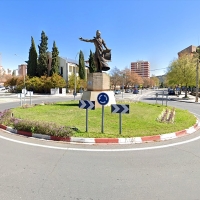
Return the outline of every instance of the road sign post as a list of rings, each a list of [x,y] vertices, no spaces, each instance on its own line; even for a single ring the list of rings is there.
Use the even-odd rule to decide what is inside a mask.
[[[108,104],[109,100],[109,98],[108,94],[107,94],[103,92],[101,93],[97,96],[97,100],[100,105],[102,105],[102,117],[101,130],[102,134],[104,131],[104,105]]]
[[[122,132],[122,113],[127,114],[129,114],[129,105],[114,104],[112,104],[111,107],[111,113],[119,113],[119,134],[123,133]]]
[[[156,105],[157,103],[158,93],[156,93]]]
[[[32,105],[32,98],[31,98],[33,95],[33,91],[27,91],[27,96],[30,96],[30,105]]]
[[[79,102],[79,108],[86,109],[86,132],[88,132],[88,109],[94,110],[95,108],[95,101],[81,100]]]

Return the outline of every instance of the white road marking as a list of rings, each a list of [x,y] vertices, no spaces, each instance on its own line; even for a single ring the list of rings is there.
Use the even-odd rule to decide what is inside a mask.
[[[150,150],[166,148],[176,146],[185,144],[196,141],[200,139],[200,136],[197,137],[186,141],[174,143],[173,144],[169,144],[160,146],[148,147],[135,148],[123,149],[93,149],[73,148],[59,147],[44,145],[37,144],[26,142],[24,142],[8,138],[4,137],[5,136],[0,136],[0,138],[5,140],[21,144],[33,146],[46,148],[53,149],[61,150],[76,151],[80,151],[97,152],[120,152],[135,151],[139,151]]]

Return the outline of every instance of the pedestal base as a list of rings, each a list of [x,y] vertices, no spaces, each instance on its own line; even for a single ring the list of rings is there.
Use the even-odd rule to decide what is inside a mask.
[[[112,91],[84,91],[82,96],[81,100],[84,100],[95,101],[95,108],[99,108],[103,106],[99,104],[97,100],[98,95],[102,92],[106,93],[109,97],[109,101],[108,104],[104,105],[107,106],[111,106],[111,104],[116,104],[116,100],[114,94],[114,92]]]
[[[110,89],[110,78],[108,74],[104,73],[89,73],[88,76],[87,87],[87,91],[109,91]]]

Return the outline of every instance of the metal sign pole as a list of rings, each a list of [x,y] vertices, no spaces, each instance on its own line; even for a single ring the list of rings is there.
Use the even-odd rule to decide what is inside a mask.
[[[25,99],[26,89],[24,89],[24,106],[25,104]]]
[[[102,105],[102,122],[101,131],[103,134],[104,130],[104,105]]]
[[[22,94],[20,92],[20,104],[22,107]]]
[[[30,91],[30,105],[32,105],[32,101],[31,96],[32,96]]]
[[[119,113],[119,134],[123,133],[122,132],[122,115],[123,114]]]
[[[167,108],[168,99],[168,95],[166,95],[166,106]]]
[[[86,132],[88,132],[88,109],[86,109]]]
[[[157,101],[158,93],[156,93],[156,103],[157,105]]]
[[[163,89],[162,98],[162,106],[163,104],[164,92],[164,91]]]

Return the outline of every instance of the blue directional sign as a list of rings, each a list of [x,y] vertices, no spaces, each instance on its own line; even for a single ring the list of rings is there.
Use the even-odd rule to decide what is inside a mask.
[[[102,93],[99,94],[97,98],[98,103],[101,105],[105,105],[109,102],[109,98],[108,94],[102,92]]]
[[[116,104],[112,104],[111,107],[111,113],[120,113],[129,114],[129,105],[124,105]]]
[[[83,100],[79,100],[79,108],[85,109],[89,109],[94,110],[95,108],[95,101]]]

